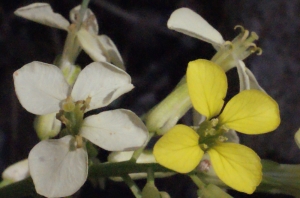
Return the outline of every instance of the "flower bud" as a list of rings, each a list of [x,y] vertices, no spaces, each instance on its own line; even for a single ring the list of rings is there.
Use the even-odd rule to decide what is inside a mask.
[[[192,106],[188,91],[187,84],[185,83],[179,86],[160,103],[150,111],[150,112],[146,117],[145,122],[146,120],[146,125],[150,132],[157,132],[157,134],[162,135],[164,134],[175,125],[180,118],[189,110]]]
[[[217,186],[212,184],[208,184],[205,188],[201,189],[198,190],[197,193],[199,197],[200,198],[214,198],[218,197],[227,198],[231,198],[233,197],[228,194],[223,190]]]
[[[60,121],[56,119],[56,113],[53,113],[45,115],[37,116],[36,117],[34,123],[34,129],[35,129],[38,136],[41,140],[43,140],[51,138],[57,135],[60,131],[61,127],[61,123]]]
[[[142,192],[142,198],[161,198],[160,193],[159,191],[153,183],[147,183],[143,189]]]
[[[29,172],[28,159],[26,159],[21,161],[20,161],[12,165],[5,169],[2,175],[3,180],[5,180],[10,181],[7,183],[11,183],[20,181],[28,177],[29,177]]]
[[[300,129],[298,129],[298,130],[295,134],[294,138],[296,143],[299,148],[300,148]]]

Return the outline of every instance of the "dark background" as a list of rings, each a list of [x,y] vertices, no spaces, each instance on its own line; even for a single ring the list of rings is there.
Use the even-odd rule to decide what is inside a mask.
[[[233,30],[234,25],[242,25],[248,29],[256,32],[260,37],[258,44],[263,50],[263,54],[259,56],[254,55],[246,60],[246,65],[252,70],[261,86],[279,103],[282,121],[280,127],[273,133],[256,136],[241,136],[242,143],[251,147],[263,158],[267,158],[282,163],[300,163],[300,152],[294,141],[293,136],[299,127],[300,101],[299,77],[300,73],[299,60],[300,32],[300,0],[263,0],[259,1],[247,0],[213,0],[209,1],[191,0],[144,0],[136,1],[112,0],[108,1],[92,0],[90,6],[99,21],[100,34],[107,34],[118,47],[127,67],[127,72],[131,75],[135,89],[124,96],[120,104],[122,108],[130,109],[140,115],[144,114],[167,95],[185,73],[187,62],[199,58],[210,59],[214,53],[213,48],[208,44],[167,29],[166,24],[168,18],[175,9],[182,7],[188,7],[200,14],[222,34],[225,40],[232,40],[238,33]],[[1,0],[0,5],[0,171],[10,164],[27,157],[30,149],[39,141],[32,127],[34,116],[23,109],[15,96],[12,78],[12,73],[25,64],[35,60],[52,63],[56,55],[61,53],[66,32],[48,27],[14,16],[13,11],[18,8],[37,1],[27,0]],[[159,179],[158,185],[159,189],[169,191],[172,198],[181,197],[191,198],[196,196],[196,188],[188,178],[179,175],[166,179]],[[94,188],[87,182],[77,197],[134,197],[124,184],[107,181],[106,190]],[[47,2],[51,4],[55,12],[60,13],[68,19],[69,10],[78,5],[81,1],[69,0],[52,0]],[[235,71],[231,71],[229,75],[232,89],[230,93],[233,94],[239,89]],[[250,196],[234,193],[234,197],[290,197],[288,196],[255,194]],[[77,62],[83,66],[92,61],[82,53]],[[188,116],[181,122],[189,122]]]

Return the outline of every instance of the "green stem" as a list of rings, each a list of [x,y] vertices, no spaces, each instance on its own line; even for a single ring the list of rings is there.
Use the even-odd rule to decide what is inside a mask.
[[[141,192],[139,188],[136,184],[130,177],[129,175],[126,175],[122,176],[122,177],[124,181],[129,187],[136,198],[142,198],[142,196]]]
[[[89,167],[89,173],[88,178],[114,177],[122,177],[131,173],[143,173],[147,172],[150,167],[154,172],[172,172],[172,171],[163,167],[156,163],[151,163],[139,164],[129,161],[124,162],[112,163],[105,163],[93,165]],[[28,196],[36,195],[36,193],[33,182],[31,178],[26,179],[6,186],[0,189],[0,198],[20,198]]]
[[[134,151],[134,152],[130,160],[131,161],[136,162],[137,160],[144,150],[148,143],[154,135],[156,133],[154,132],[150,132],[149,135],[148,139],[144,146]]]
[[[88,5],[90,1],[91,0],[83,0],[81,4],[81,7],[79,11],[79,24],[77,26],[77,30],[78,32],[80,28],[84,17],[84,15],[87,9]]]
[[[153,169],[152,168],[148,168],[147,175],[147,183],[155,185],[154,184],[155,178]]]
[[[148,171],[148,168],[152,168],[154,172],[174,172],[155,163],[141,163],[137,164],[131,161],[124,161],[126,162],[110,163],[105,163],[94,165],[90,167],[89,168],[89,176],[90,178],[109,177],[113,177],[122,176],[126,174],[133,173],[144,173]]]
[[[202,182],[202,180],[195,174],[191,174],[189,175],[193,182],[197,185],[199,189],[204,189],[206,186],[206,184]]]

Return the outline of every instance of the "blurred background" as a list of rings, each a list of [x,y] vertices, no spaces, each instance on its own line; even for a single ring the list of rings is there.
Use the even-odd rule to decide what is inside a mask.
[[[273,133],[256,136],[241,136],[242,143],[252,148],[263,158],[267,158],[280,163],[300,163],[300,151],[296,145],[293,136],[300,126],[299,118],[300,110],[300,66],[300,36],[300,0],[263,0],[259,1],[247,0],[234,1],[230,0],[167,0],[163,1],[157,0],[124,1],[120,0],[92,0],[89,6],[96,15],[99,25],[99,34],[106,34],[115,42],[124,60],[128,72],[131,76],[135,89],[123,97],[113,108],[120,107],[129,109],[141,116],[166,96],[174,87],[185,73],[187,62],[200,58],[210,59],[214,55],[214,50],[211,45],[168,29],[166,23],[171,13],[176,9],[182,7],[188,7],[198,13],[222,34],[225,40],[231,40],[239,33],[233,29],[235,25],[241,25],[248,29],[257,33],[261,37],[257,44],[264,50],[261,56],[253,55],[244,62],[252,70],[261,86],[279,103],[282,121],[280,127]],[[62,52],[66,32],[38,24],[15,16],[13,12],[18,8],[38,1],[30,0],[1,0],[0,5],[0,172],[10,164],[22,159],[26,158],[31,148],[39,141],[33,129],[34,116],[22,108],[16,97],[13,84],[12,73],[25,64],[35,60],[48,63],[52,63],[56,56]],[[159,189],[168,191],[172,198],[196,198],[196,186],[187,178],[179,174],[170,178],[157,180]],[[98,197],[109,198],[122,197],[129,198],[133,197],[128,187],[123,184],[106,181],[106,189],[94,188],[88,181],[74,197]],[[69,19],[69,10],[82,2],[78,0],[50,0],[45,2],[50,3],[55,12],[62,14],[65,18]],[[230,91],[230,96],[238,92],[238,84],[236,70],[228,71]],[[288,197],[290,196],[255,194],[250,196],[232,192],[235,197]],[[84,52],[79,56],[78,63],[83,66],[92,61]],[[190,123],[190,117],[186,116],[180,121],[184,123]],[[142,186],[146,181],[139,181]],[[102,151],[103,156],[108,154]]]

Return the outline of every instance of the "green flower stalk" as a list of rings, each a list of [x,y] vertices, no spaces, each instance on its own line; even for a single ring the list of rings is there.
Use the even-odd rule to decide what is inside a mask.
[[[300,192],[300,166],[299,164],[295,165],[287,164],[281,164],[267,160],[262,160],[263,170],[263,178],[262,182],[258,188],[257,191],[259,191],[266,192],[274,194],[285,194],[295,196],[299,196]]]

